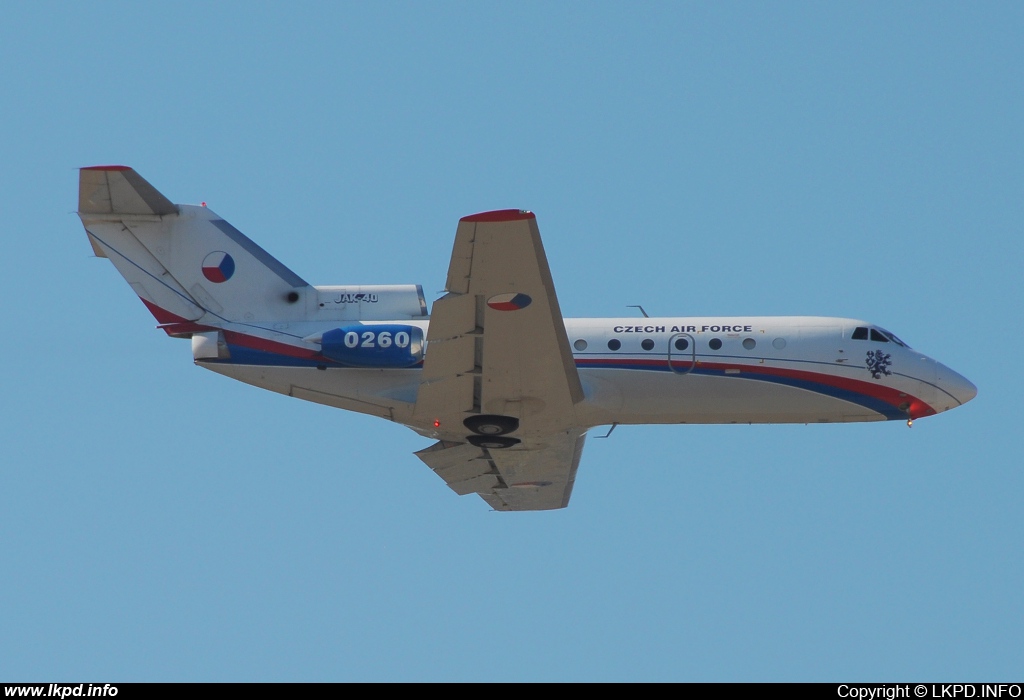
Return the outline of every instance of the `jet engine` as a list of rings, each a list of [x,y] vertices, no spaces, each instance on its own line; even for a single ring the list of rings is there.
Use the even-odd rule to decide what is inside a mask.
[[[424,354],[424,335],[421,328],[409,325],[384,324],[380,325],[354,325],[341,327],[324,333],[321,340],[321,351],[325,357],[348,366],[370,368],[402,368],[411,367],[421,362]]]

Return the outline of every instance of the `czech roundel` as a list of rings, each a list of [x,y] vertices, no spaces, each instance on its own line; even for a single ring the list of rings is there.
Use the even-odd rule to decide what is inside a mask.
[[[493,296],[487,300],[487,305],[491,308],[500,311],[513,311],[522,309],[528,306],[532,301],[531,297],[522,293],[508,293]]]
[[[217,283],[221,283],[226,281],[231,278],[235,270],[235,263],[232,257],[224,251],[217,251],[207,255],[202,264],[202,270],[203,274],[210,282]]]

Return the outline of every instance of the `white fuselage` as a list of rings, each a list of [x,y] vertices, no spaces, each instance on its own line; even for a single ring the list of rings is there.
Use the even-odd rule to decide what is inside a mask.
[[[586,398],[577,408],[577,421],[582,428],[608,424],[675,423],[829,423],[921,418],[956,407],[974,397],[976,390],[969,381],[938,362],[875,331],[873,337],[855,338],[858,329],[877,329],[864,321],[826,317],[646,318],[565,319],[567,334]],[[287,346],[294,343],[294,334],[262,333],[262,343],[250,343],[252,326],[245,332],[227,334],[231,359],[197,361],[210,369],[251,384],[304,399],[388,418],[440,440],[463,434],[461,424],[449,435],[446,424],[437,426],[414,419],[413,412],[421,369],[363,369],[320,363],[314,359],[288,359]],[[429,320],[405,320],[400,322],[426,329]],[[284,353],[268,351],[267,341]],[[246,346],[263,348],[254,354]]]
[[[79,170],[79,213],[94,253],[111,261],[169,336],[190,339],[195,363],[235,379],[301,399],[390,419],[437,441],[415,454],[458,494],[477,493],[496,510],[548,510],[568,505],[588,429],[600,425],[659,423],[818,423],[916,419],[954,408],[974,398],[977,389],[965,378],[914,350],[886,330],[852,319],[811,317],[751,317],[563,319],[534,213],[513,208],[462,216],[457,227],[444,292],[429,311],[421,285],[311,285],[206,206],[176,205],[127,166],[94,166]]]

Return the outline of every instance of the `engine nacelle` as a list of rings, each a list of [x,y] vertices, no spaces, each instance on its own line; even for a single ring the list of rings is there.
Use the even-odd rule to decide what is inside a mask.
[[[355,325],[338,328],[324,333],[321,340],[322,354],[328,358],[349,366],[371,368],[402,368],[411,367],[422,361],[424,353],[424,335],[422,329],[416,326],[392,324],[380,325]]]
[[[309,320],[325,321],[330,320],[348,322],[375,320],[384,321],[427,317],[427,306],[421,285],[350,285],[348,286],[316,286],[315,306],[310,307]]]

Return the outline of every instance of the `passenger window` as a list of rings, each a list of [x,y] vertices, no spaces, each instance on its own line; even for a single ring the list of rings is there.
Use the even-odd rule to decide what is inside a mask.
[[[689,346],[688,340],[684,338],[680,338],[675,341],[675,348],[680,351],[686,350]]]
[[[586,349],[588,345],[587,341],[583,339],[579,339],[574,342],[574,348],[578,351],[582,351]]]
[[[885,337],[882,333],[873,328],[870,331],[870,340],[880,342],[889,342],[889,339]]]
[[[649,351],[653,349],[655,344],[652,339],[644,339],[641,344],[641,346],[645,351]]]
[[[621,342],[617,339],[610,339],[607,344],[609,349],[615,351],[619,350],[621,346]]]
[[[722,341],[717,338],[712,338],[709,342],[709,347],[713,350],[717,350],[721,349],[722,345]]]
[[[868,329],[865,327],[857,327],[853,332],[852,339],[857,340],[866,340],[868,337]]]
[[[742,344],[745,349],[750,350],[754,349],[756,345],[756,341],[752,338],[747,338],[743,340]]]

